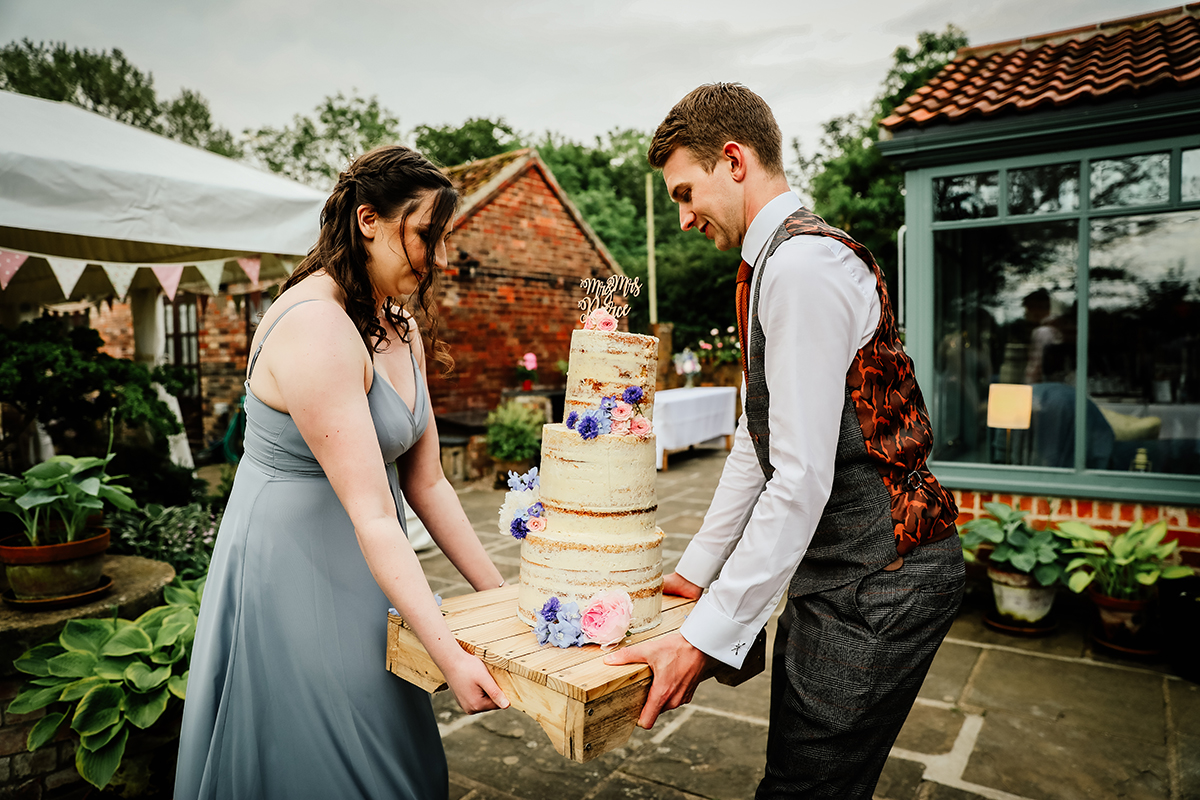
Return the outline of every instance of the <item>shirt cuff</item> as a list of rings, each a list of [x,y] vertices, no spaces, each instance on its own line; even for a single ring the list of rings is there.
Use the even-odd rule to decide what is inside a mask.
[[[710,601],[710,595],[705,595],[700,598],[680,629],[680,633],[686,641],[706,654],[736,669],[740,669],[760,629],[739,623],[718,611]]]
[[[692,542],[685,550],[676,567],[675,572],[692,583],[702,588],[706,588],[716,579],[724,565],[725,559],[713,555],[704,550],[701,546]]]

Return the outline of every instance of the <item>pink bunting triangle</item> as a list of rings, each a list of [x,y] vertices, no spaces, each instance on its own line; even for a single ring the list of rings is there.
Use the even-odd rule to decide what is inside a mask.
[[[254,284],[258,283],[261,265],[261,257],[243,257],[236,259],[239,265]]]
[[[23,254],[0,250],[0,290],[6,290],[11,279],[29,256]]]
[[[184,269],[183,265],[164,265],[162,266],[151,266],[152,269],[169,300],[173,301]]]

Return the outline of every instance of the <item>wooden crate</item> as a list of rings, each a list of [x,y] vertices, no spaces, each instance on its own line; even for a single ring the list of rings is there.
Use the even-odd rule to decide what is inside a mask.
[[[543,727],[558,753],[572,760],[584,763],[624,744],[631,734],[649,692],[652,674],[647,664],[608,666],[601,661],[606,653],[597,645],[563,648],[539,644],[531,628],[516,617],[518,586],[505,587],[447,599],[440,606],[450,629],[464,650],[481,658],[513,706],[532,717]],[[416,636],[399,615],[389,614],[387,641],[387,670],[432,693],[446,688],[445,679]],[[642,642],[676,632],[696,602],[679,597],[663,596],[663,622],[655,628],[628,638],[627,645]],[[704,675],[735,686],[765,669],[765,634],[760,634],[740,671],[721,664]]]

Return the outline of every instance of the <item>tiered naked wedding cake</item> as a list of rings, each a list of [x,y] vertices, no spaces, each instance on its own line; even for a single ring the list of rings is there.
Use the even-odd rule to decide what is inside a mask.
[[[540,473],[511,477],[509,493],[500,515],[500,531],[522,538],[518,616],[537,630],[539,639],[563,646],[592,642],[611,644],[629,633],[653,628],[661,621],[662,591],[661,546],[663,535],[655,523],[657,507],[653,404],[658,353],[658,338],[616,331],[616,320],[601,310],[588,316],[584,329],[573,331],[564,409],[566,421],[543,427]],[[615,634],[623,618],[628,626]]]

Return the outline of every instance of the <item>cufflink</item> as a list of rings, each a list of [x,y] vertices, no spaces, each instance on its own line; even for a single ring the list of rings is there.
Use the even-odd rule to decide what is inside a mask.
[[[730,648],[735,656],[739,654],[741,649],[746,646],[746,642],[739,642],[734,645]]]

